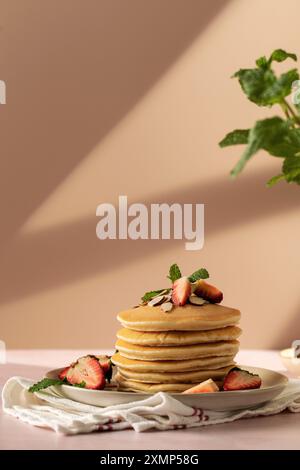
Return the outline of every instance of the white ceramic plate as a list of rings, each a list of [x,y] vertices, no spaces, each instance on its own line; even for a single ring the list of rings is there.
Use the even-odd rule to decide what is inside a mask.
[[[282,374],[268,369],[246,366],[239,366],[250,372],[259,374],[262,379],[262,385],[260,389],[256,389],[240,391],[231,391],[211,393],[191,394],[173,393],[172,396],[187,405],[194,407],[219,411],[243,409],[254,407],[271,400],[281,393],[287,384],[288,378]],[[54,386],[58,393],[62,394],[66,397],[75,401],[101,407],[127,403],[142,400],[150,396],[149,394],[133,392],[128,392],[118,391],[112,387],[101,390],[92,390],[74,387],[68,385]],[[61,368],[47,372],[46,376],[52,378],[57,378]]]

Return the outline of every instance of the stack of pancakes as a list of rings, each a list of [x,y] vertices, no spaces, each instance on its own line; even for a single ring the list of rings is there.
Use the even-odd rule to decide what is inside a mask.
[[[118,368],[116,379],[120,390],[153,393],[159,391],[174,392],[181,392],[207,379],[211,378],[220,384],[226,374],[235,363],[234,359],[239,347],[237,339],[241,333],[241,329],[236,325],[240,318],[240,312],[235,309],[213,304],[206,304],[202,306],[187,305],[174,308],[168,313],[163,312],[159,307],[142,306],[122,312],[117,316],[123,327],[118,332],[116,346],[117,351],[112,357],[112,361]]]

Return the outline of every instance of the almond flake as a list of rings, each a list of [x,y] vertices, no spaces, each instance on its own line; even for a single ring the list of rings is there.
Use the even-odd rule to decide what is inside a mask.
[[[191,304],[198,305],[200,306],[205,304],[207,303],[205,299],[202,298],[195,295],[191,295],[190,297],[189,295],[189,301]]]
[[[160,306],[160,307],[162,311],[166,313],[171,311],[173,308],[173,304],[170,302],[166,302],[164,303]]]
[[[153,306],[159,305],[163,302],[164,302],[165,297],[164,295],[160,295],[155,297],[148,302],[148,306],[154,307]]]

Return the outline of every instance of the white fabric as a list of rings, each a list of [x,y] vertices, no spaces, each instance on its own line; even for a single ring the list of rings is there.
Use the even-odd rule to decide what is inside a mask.
[[[97,431],[118,430],[132,428],[138,432],[146,431],[150,429],[168,430],[209,425],[230,422],[243,418],[271,415],[287,410],[294,412],[300,412],[300,380],[291,380],[286,388],[278,397],[264,405],[250,410],[228,411],[218,411],[204,410],[187,406],[165,393],[159,392],[142,401],[102,408],[83,404],[70,400],[59,394],[52,387],[32,394],[26,390],[33,384],[31,380],[19,377],[12,377],[5,384],[2,393],[2,404],[4,412],[16,417],[27,423],[37,426],[50,428],[57,432],[67,434],[87,433]]]

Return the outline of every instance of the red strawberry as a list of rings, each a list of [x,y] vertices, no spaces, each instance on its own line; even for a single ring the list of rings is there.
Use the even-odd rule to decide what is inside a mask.
[[[104,372],[99,362],[95,357],[90,356],[86,356],[81,358],[72,366],[69,369],[66,376],[67,381],[72,384],[82,385],[86,388],[91,389],[103,389],[106,383],[105,378]]]
[[[258,374],[253,374],[245,370],[235,367],[229,371],[224,380],[223,386],[223,390],[227,391],[238,390],[243,390],[260,388],[262,381]]]
[[[68,366],[63,369],[61,371],[58,375],[58,376],[60,380],[64,380],[70,367],[71,366]]]
[[[172,301],[174,305],[181,306],[186,304],[187,300],[191,293],[191,284],[187,277],[181,277],[175,281],[172,287]]]
[[[110,356],[104,355],[98,355],[96,356],[95,356],[98,360],[105,374],[110,370],[112,366],[110,358]]]
[[[196,280],[196,285],[194,290],[194,294],[195,294],[199,297],[201,297],[206,300],[212,303],[220,303],[223,299],[223,294],[218,288],[214,286],[209,284],[203,280],[202,279],[197,281]]]

